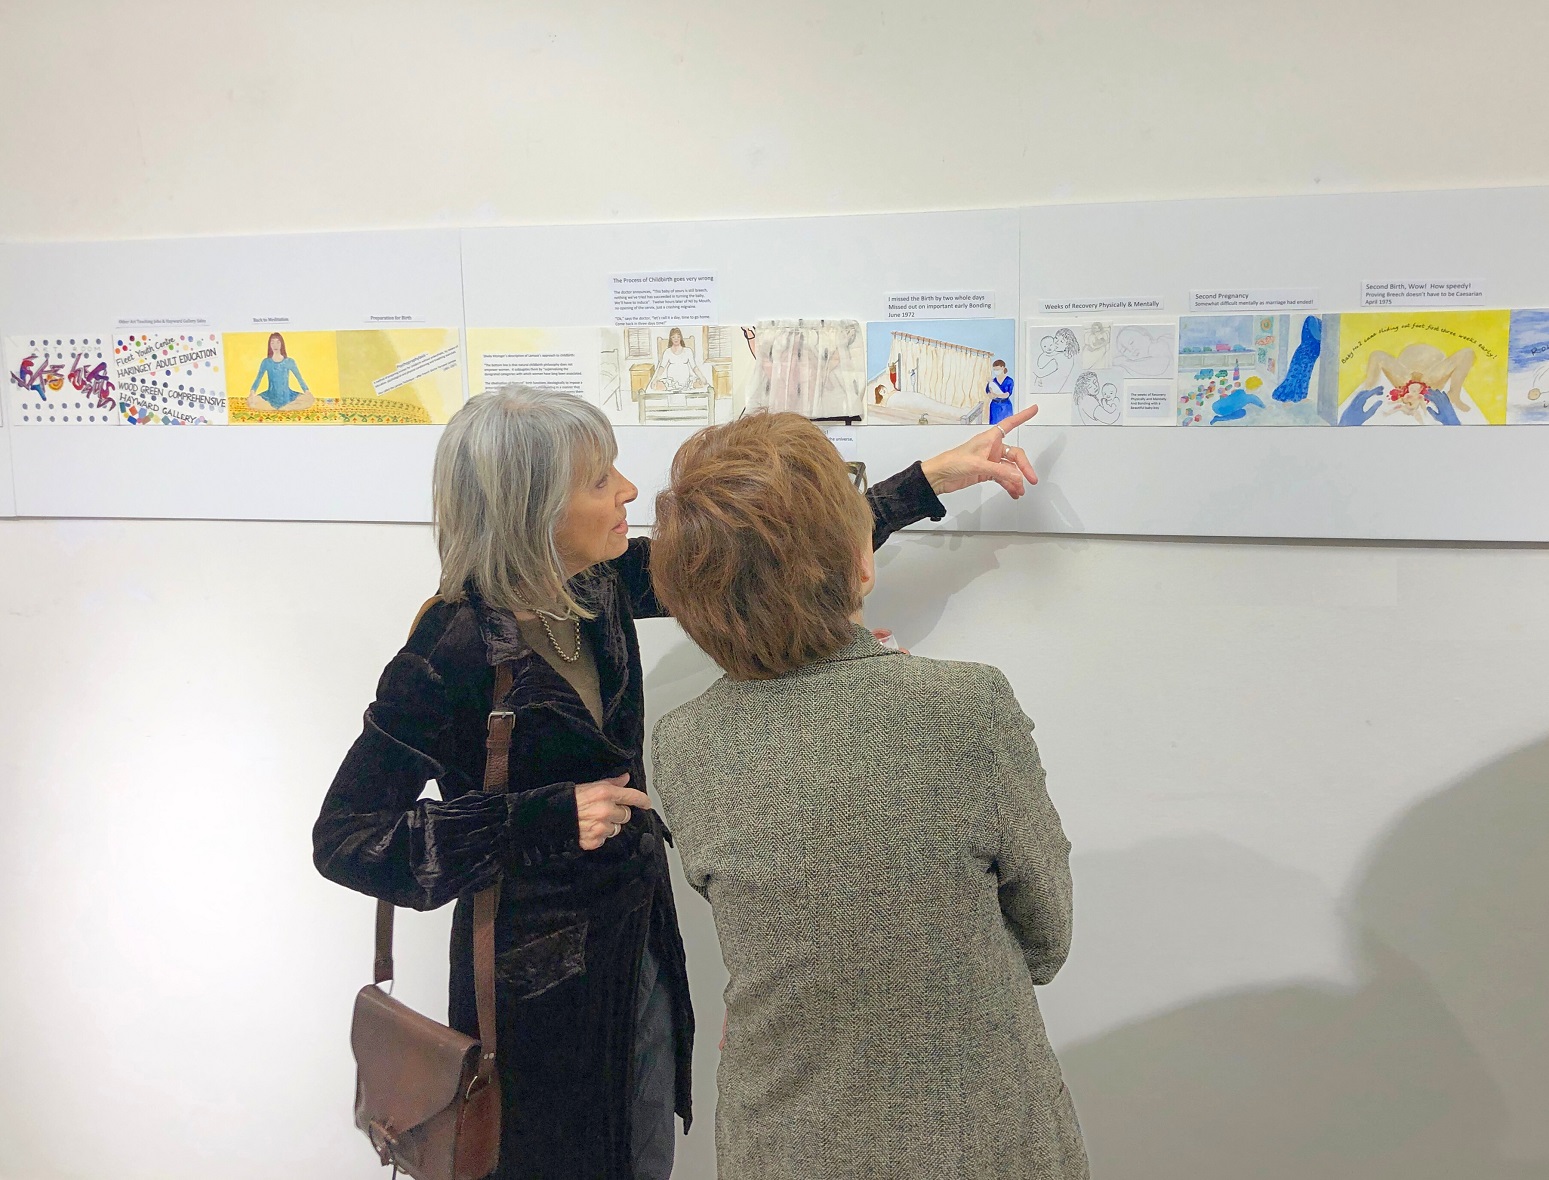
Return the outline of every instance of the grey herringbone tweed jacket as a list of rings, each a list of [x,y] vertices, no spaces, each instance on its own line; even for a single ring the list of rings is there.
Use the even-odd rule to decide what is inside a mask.
[[[721,681],[663,718],[654,732],[655,783],[691,884],[710,900],[727,968],[728,1041],[719,1067],[716,1136],[721,1180],[1044,1180],[1086,1178],[1087,1164],[1074,1111],[1041,1021],[1034,985],[1049,982],[1066,957],[1072,928],[1068,844],[1048,795],[1030,726],[1002,673],[992,667],[919,658],[889,651],[858,627],[855,641],[835,657],[772,681]]]

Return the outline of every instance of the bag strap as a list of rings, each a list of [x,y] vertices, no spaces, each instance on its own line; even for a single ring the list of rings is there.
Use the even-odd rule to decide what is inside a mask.
[[[479,892],[474,898],[473,949],[475,996],[481,1051],[477,1077],[482,1084],[493,1080],[496,1057],[496,1024],[494,970],[495,947],[494,922],[501,882],[498,875],[491,886]],[[488,716],[484,793],[505,793],[508,786],[510,749],[515,720],[515,712],[502,708],[513,682],[512,664],[508,660],[497,666],[493,703],[495,707]]]
[[[473,944],[475,995],[481,1052],[477,1078],[481,1084],[493,1080],[496,1055],[496,1026],[494,973],[494,920],[499,894],[499,877],[493,884],[474,895]],[[514,712],[498,707],[504,704],[513,680],[512,664],[503,661],[496,670],[493,706],[487,724],[485,777],[483,787],[484,793],[504,793],[508,788],[510,747],[515,723]],[[394,905],[379,898],[376,909],[374,982],[380,984],[394,977],[393,946]]]

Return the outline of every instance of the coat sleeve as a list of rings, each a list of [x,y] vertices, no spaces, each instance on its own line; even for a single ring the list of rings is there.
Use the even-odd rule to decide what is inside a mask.
[[[917,461],[908,468],[870,488],[866,495],[873,511],[873,548],[878,549],[896,531],[925,518],[940,520],[945,516],[945,508],[925,477],[921,464]]]
[[[694,748],[693,728],[675,710],[658,720],[652,736],[651,748],[653,761],[652,783],[661,806],[660,817],[669,828],[688,836],[676,842],[685,879],[696,892],[709,901],[709,873],[700,864],[698,855],[700,842],[694,828],[698,817],[693,808],[693,797],[684,788],[687,776],[683,752]]]
[[[658,618],[668,614],[657,599],[651,577],[651,541],[647,538],[632,538],[625,553],[609,563],[619,580],[619,584],[635,618]]]
[[[1023,714],[1003,673],[993,670],[992,714],[985,723],[994,764],[990,785],[991,803],[1000,841],[995,863],[1001,911],[1023,954],[1035,985],[1050,982],[1068,957],[1072,933],[1072,885],[1069,868],[1070,845],[1045,786],[1045,773],[1031,733],[1033,723]]]
[[[346,756],[328,792],[313,830],[314,863],[323,877],[400,906],[426,911],[491,884],[502,869],[580,852],[573,783],[555,783],[531,792],[491,794],[474,789],[448,801],[419,798],[427,782],[445,775],[453,711],[446,685],[429,660],[413,651],[413,641],[384,670],[361,733]]]
[[[925,518],[941,520],[946,510],[926,479],[920,463],[916,463],[870,489],[866,495],[873,514],[873,548],[878,548],[896,531]],[[649,538],[633,538],[623,555],[609,563],[630,603],[633,616],[637,619],[663,617],[668,613],[656,597],[650,574],[651,544]]]

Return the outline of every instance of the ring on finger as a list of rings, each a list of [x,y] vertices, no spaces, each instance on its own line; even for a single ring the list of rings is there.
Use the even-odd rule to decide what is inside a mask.
[[[1007,436],[1004,430],[997,424],[992,424],[992,428],[998,432],[1003,442],[1006,440]]]

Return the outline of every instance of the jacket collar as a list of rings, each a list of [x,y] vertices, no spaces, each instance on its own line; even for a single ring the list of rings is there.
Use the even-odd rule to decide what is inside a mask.
[[[587,727],[596,728],[590,714],[558,671],[551,668],[546,659],[529,644],[513,614],[485,602],[470,583],[465,593],[478,625],[486,663],[492,667],[509,660],[515,664],[512,701],[561,707]],[[618,715],[628,701],[632,677],[627,641],[617,616],[615,595],[599,591],[601,584],[594,581],[579,588],[591,597],[598,616],[580,623],[590,643],[596,661],[603,712],[603,732],[609,733]]]
[[[519,661],[536,655],[523,634],[515,618],[508,612],[478,601],[476,611],[487,663],[492,666],[509,661]]]
[[[816,665],[881,656],[899,655],[897,651],[883,646],[866,627],[856,624],[854,628],[854,635],[849,643],[831,656],[815,662]]]

